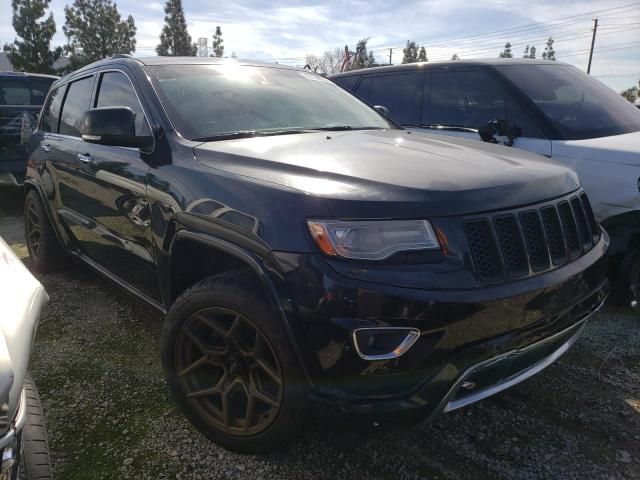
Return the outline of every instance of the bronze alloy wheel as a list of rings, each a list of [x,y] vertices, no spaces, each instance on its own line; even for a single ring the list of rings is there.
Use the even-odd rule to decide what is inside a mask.
[[[40,217],[39,217],[35,202],[29,201],[27,206],[25,219],[26,225],[27,238],[26,239],[29,252],[31,257],[38,258],[40,252],[41,232]]]
[[[265,430],[277,418],[283,398],[283,375],[272,346],[257,326],[246,317],[230,309],[214,307],[201,310],[189,317],[178,330],[175,345],[175,369],[179,385],[186,400],[199,414],[200,418],[213,428],[237,436],[255,435]]]

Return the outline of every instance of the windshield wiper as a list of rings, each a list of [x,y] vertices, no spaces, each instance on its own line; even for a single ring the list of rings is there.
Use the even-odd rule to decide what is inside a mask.
[[[330,126],[319,127],[315,127],[311,129],[318,131],[334,131],[365,130],[376,130],[383,129],[383,127],[366,126],[364,127],[355,127],[348,125],[328,125]]]
[[[244,130],[233,132],[222,133],[193,139],[195,141],[207,142],[212,141],[218,141],[234,139],[248,138],[268,136],[282,135],[306,133],[310,133],[311,131],[307,129],[280,129],[278,130]]]
[[[478,133],[478,129],[471,128],[467,127],[455,126],[442,125],[436,124],[437,125],[421,124],[403,124],[402,126],[406,128],[409,127],[430,129],[439,130],[456,131],[463,132]]]

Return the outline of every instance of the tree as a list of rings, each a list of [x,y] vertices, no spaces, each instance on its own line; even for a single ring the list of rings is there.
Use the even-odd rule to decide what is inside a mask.
[[[421,46],[419,52],[417,59],[418,62],[428,62],[428,60],[426,50],[424,46]]]
[[[224,53],[224,47],[223,43],[221,27],[217,25],[213,40],[212,47],[214,54],[211,56],[218,57],[223,57]]]
[[[354,70],[371,67],[375,64],[375,60],[372,53],[367,51],[367,43],[370,37],[359,40],[356,47],[356,51],[351,64],[350,70]]]
[[[64,46],[64,50],[69,56],[70,64],[67,70],[71,71],[92,62],[120,53],[129,54],[135,51],[136,39],[135,40],[136,29],[133,17],[129,15],[126,20],[122,20],[116,5],[110,0],[75,0],[72,6],[65,6],[65,24],[63,28],[68,43]]]
[[[374,55],[372,51],[369,51],[367,56],[365,64],[365,68],[370,68],[378,65],[375,59]]]
[[[156,51],[159,56],[195,56],[197,51],[197,45],[193,43],[191,37],[188,32],[185,18],[182,6],[181,0],[167,0],[164,10],[165,12],[165,24],[160,35],[160,42],[156,48]]]
[[[309,65],[310,69],[319,73],[327,75],[335,74],[340,72],[341,66],[344,59],[344,54],[342,48],[336,48],[330,51],[326,51],[320,56],[309,54],[306,55],[306,64]]]
[[[529,45],[527,45],[524,51],[523,58],[530,58],[529,55]]]
[[[402,64],[414,63],[417,62],[418,54],[418,48],[415,42],[411,41],[407,41],[406,47],[403,50],[403,55]]]
[[[499,54],[499,58],[512,58],[513,56],[511,50],[512,45],[511,47],[510,41],[505,44],[504,50]]]
[[[632,103],[635,103],[638,98],[640,98],[640,79],[638,82],[638,86],[634,86],[625,90],[621,92],[620,93],[625,99]]]
[[[529,51],[529,57],[527,58],[535,59],[536,57],[536,47],[532,45]]]
[[[62,55],[62,48],[58,47],[52,51],[50,47],[51,40],[56,31],[55,21],[51,12],[43,21],[37,21],[45,16],[45,12],[51,0],[12,0],[13,17],[12,23],[17,36],[12,43],[3,45],[14,70],[48,74],[56,73],[52,65]]]
[[[451,60],[460,60],[460,58],[457,53],[454,53],[451,58]]]
[[[543,53],[543,59],[550,60],[556,60],[555,55],[555,51],[553,47],[553,45],[554,41],[552,37],[549,37],[546,43],[545,49]]]

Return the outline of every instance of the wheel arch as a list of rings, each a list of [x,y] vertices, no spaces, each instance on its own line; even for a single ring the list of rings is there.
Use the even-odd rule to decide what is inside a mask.
[[[262,288],[262,292],[265,296],[269,304],[273,307],[284,327],[300,364],[308,381],[313,384],[312,380],[290,324],[277,294],[275,286],[267,273],[265,265],[268,255],[260,256],[229,241],[210,234],[183,229],[177,231],[173,236],[169,250],[169,265],[168,308],[181,292],[203,279],[230,271],[242,269],[248,271],[253,278]],[[181,264],[185,259],[184,254],[194,257],[204,253],[208,260],[198,263],[198,268],[192,269],[192,262]],[[215,256],[215,263],[209,260]]]

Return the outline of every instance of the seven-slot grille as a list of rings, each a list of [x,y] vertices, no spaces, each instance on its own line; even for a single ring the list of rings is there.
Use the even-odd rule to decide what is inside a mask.
[[[519,278],[558,267],[584,254],[596,244],[600,237],[600,228],[596,221],[589,200],[584,192],[550,203],[546,203],[541,206],[522,209],[515,212],[501,212],[494,215],[471,219],[465,222],[465,232],[475,268],[480,278],[485,281],[499,281],[506,277]]]

